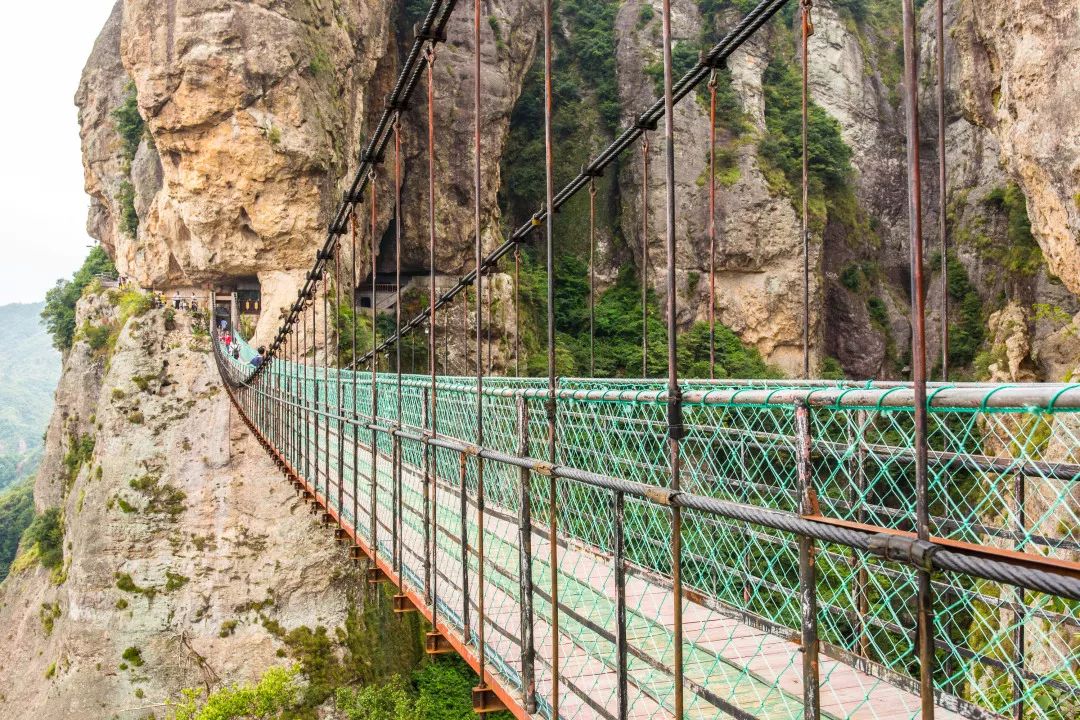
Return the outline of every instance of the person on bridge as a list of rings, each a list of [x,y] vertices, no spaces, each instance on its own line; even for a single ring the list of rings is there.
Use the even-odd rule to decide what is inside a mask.
[[[258,354],[251,359],[250,363],[253,367],[258,368],[263,362],[267,351],[265,346],[260,346],[258,349]]]

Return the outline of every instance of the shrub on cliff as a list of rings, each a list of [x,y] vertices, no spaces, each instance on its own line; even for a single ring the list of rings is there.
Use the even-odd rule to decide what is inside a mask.
[[[75,306],[87,286],[100,274],[115,274],[115,268],[110,258],[100,246],[95,246],[90,251],[81,268],[75,272],[70,280],[58,280],[56,285],[47,292],[44,308],[41,315],[57,349],[63,351],[69,350],[72,345],[76,329]]]

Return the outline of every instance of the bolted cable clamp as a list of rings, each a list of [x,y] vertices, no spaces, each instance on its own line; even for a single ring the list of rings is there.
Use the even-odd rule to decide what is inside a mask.
[[[637,117],[634,122],[634,127],[638,129],[652,131],[656,130],[658,126],[658,119],[655,118],[651,119],[647,118],[645,113],[643,113]]]
[[[386,101],[386,106],[391,110],[397,111],[399,112],[409,110],[409,104],[405,99],[401,98],[388,97]]]
[[[714,70],[723,69],[727,67],[727,60],[726,56],[713,58],[707,52],[702,51],[699,56],[699,63],[704,67]]]
[[[685,428],[683,420],[683,411],[682,402],[683,398],[681,388],[677,386],[674,392],[670,393],[667,402],[668,435],[673,440],[679,440],[685,437]]]
[[[361,161],[373,165],[380,165],[383,161],[383,153],[374,151],[369,149],[365,149],[361,156]]]
[[[321,249],[317,251],[316,259],[326,261],[333,259],[333,251],[326,249]]]
[[[601,168],[597,168],[592,164],[582,167],[581,174],[586,177],[593,178],[603,177],[605,171]]]
[[[933,571],[933,555],[941,548],[936,544],[913,537],[884,533],[879,533],[872,536],[869,541],[869,551],[888,560],[903,562],[928,572]]]
[[[420,27],[417,31],[416,38],[425,41],[430,41],[436,43],[447,41],[447,35],[445,27],[432,27],[426,30]]]

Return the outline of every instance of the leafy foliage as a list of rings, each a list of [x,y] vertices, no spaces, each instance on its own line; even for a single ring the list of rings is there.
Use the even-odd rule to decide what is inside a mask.
[[[953,254],[949,253],[946,258],[948,273],[948,295],[954,310],[950,315],[948,352],[950,367],[961,368],[971,365],[985,339],[985,328],[981,298],[970,280],[965,268]]]
[[[298,667],[288,668],[275,667],[268,670],[256,684],[241,684],[224,688],[211,693],[205,700],[200,701],[201,690],[185,689],[181,702],[170,704],[171,720],[269,720],[284,717],[299,706],[302,693],[302,682]]]
[[[22,545],[24,552],[35,550],[39,561],[42,566],[51,569],[56,569],[61,567],[63,563],[63,536],[64,532],[62,515],[59,508],[53,507],[36,516],[24,532],[22,538]]]
[[[122,143],[122,156],[129,165],[135,155],[146,130],[144,121],[138,110],[137,93],[134,82],[129,82],[125,89],[125,95],[122,104],[111,112]]]
[[[802,165],[801,134],[801,87],[799,75],[795,68],[782,60],[774,59],[767,67],[763,78],[765,98],[765,116],[767,131],[759,146],[760,153],[781,170],[791,187],[801,184]],[[807,143],[811,192],[819,195],[827,191],[836,191],[846,187],[851,173],[851,151],[842,140],[839,123],[822,108],[812,102],[808,111]]]
[[[16,555],[21,537],[24,531],[30,524],[34,516],[32,483],[27,481],[18,484],[0,495],[0,580],[6,577],[12,562]]]
[[[1041,250],[1032,234],[1025,195],[1016,183],[1009,183],[1006,187],[993,189],[984,199],[985,203],[997,209],[1004,214],[1007,224],[1006,235],[1008,242],[1004,247],[986,248],[986,254],[1001,265],[1012,276],[1030,276],[1037,272],[1044,262]]]
[[[87,286],[100,274],[115,274],[115,267],[110,258],[100,246],[95,246],[90,251],[82,266],[74,274],[71,280],[58,280],[56,285],[47,292],[45,305],[41,312],[41,316],[49,332],[52,336],[54,345],[58,350],[67,351],[72,347],[76,328],[75,313],[75,306]]]
[[[142,139],[147,135],[145,122],[139,112],[135,82],[129,82],[125,89],[125,95],[122,104],[111,112],[121,141],[122,169],[125,175],[130,176],[131,166]],[[116,197],[120,211],[120,227],[132,237],[136,234],[139,220],[134,205],[134,187],[128,177],[120,182]]]

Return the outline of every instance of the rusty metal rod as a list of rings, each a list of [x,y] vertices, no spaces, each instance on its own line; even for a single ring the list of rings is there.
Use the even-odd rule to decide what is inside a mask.
[[[668,391],[668,444],[672,492],[678,494],[681,489],[681,451],[680,444],[683,434],[681,391],[678,382],[676,271],[674,103],[672,88],[673,78],[671,13],[671,0],[663,0],[662,9],[665,163],[666,212],[665,216],[667,337]],[[671,509],[671,551],[673,596],[674,692],[674,720],[683,720],[684,710],[682,547],[682,509],[674,505]]]
[[[816,561],[814,540],[806,536],[800,536],[798,540],[799,574],[799,589],[801,614],[802,668],[804,720],[819,720],[821,712],[820,699],[818,614]],[[795,407],[795,422],[798,441],[796,462],[799,491],[799,513],[804,516],[818,514],[816,491],[813,485],[813,470],[811,458],[811,437],[809,408],[802,402]]]
[[[909,227],[911,262],[912,381],[913,385],[916,505],[916,532],[921,541],[929,538],[929,515],[927,437],[925,319],[925,287],[923,273],[923,255],[918,87],[918,71],[916,25],[913,0],[902,0],[906,145],[907,159]],[[923,720],[934,720],[933,665],[934,660],[932,588],[928,571],[919,571],[918,576],[918,647],[920,671],[920,694]]]

